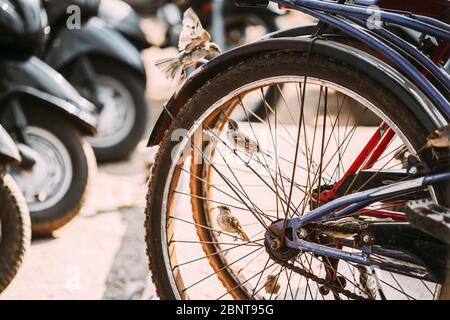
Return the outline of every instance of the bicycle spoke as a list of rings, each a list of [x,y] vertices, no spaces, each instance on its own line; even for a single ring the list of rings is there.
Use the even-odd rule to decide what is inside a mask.
[[[433,284],[408,274],[414,267],[398,269],[398,274],[388,271],[363,267],[342,259],[302,252],[285,262],[305,272],[296,272],[290,267],[270,259],[267,255],[265,239],[270,225],[277,220],[284,222],[279,236],[283,236],[289,218],[306,214],[328,201],[322,192],[345,180],[344,194],[368,189],[382,180],[383,172],[404,172],[406,160],[411,151],[406,148],[403,131],[378,137],[372,134],[376,128],[361,123],[368,116],[379,116],[379,123],[392,123],[383,112],[377,112],[366,98],[326,80],[300,76],[297,80],[293,77],[266,79],[264,83],[249,84],[248,88],[232,92],[213,107],[200,106],[209,111],[189,131],[180,147],[190,147],[191,154],[176,154],[182,162],[174,166],[165,208],[165,236],[168,253],[168,263],[180,295],[185,298],[211,297],[203,288],[210,285],[213,297],[275,300],[302,299],[342,300],[356,298],[383,298],[392,296],[410,299],[433,296]],[[351,215],[355,219],[385,223],[406,221],[401,208],[407,205],[405,201],[423,193],[425,189],[370,204]],[[350,237],[326,235],[332,242],[323,242],[320,230],[308,232],[306,227],[300,234],[305,240],[358,256],[362,254],[361,246]],[[375,248],[370,255],[376,265],[382,265],[384,259],[394,259],[395,252]],[[380,140],[364,149],[364,160],[360,155],[361,143],[370,135]],[[234,124],[242,134],[238,149],[232,142]],[[226,213],[214,211],[218,205],[230,208],[231,220],[221,220]],[[406,255],[398,255],[404,263],[415,263],[414,259]],[[358,118],[351,117],[356,113],[348,112],[348,105],[357,110]],[[348,171],[354,163],[360,166],[349,176]],[[338,219],[326,216],[320,223]],[[199,132],[204,141],[200,143],[195,133]],[[201,158],[201,163],[194,162],[195,155]],[[401,175],[400,181],[409,177]]]
[[[231,266],[245,258],[258,251],[262,249],[260,248],[258,248],[254,250],[238,259],[237,259],[221,268],[217,271],[220,271],[230,267]],[[217,272],[214,272],[203,278],[202,278],[189,286],[183,289],[182,292],[184,292],[188,290],[202,282],[206,280],[215,275],[216,275]]]

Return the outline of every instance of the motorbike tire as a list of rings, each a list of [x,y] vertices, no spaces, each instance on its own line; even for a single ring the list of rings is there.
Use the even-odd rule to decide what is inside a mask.
[[[30,242],[31,233],[30,228],[30,218],[25,200],[19,188],[13,179],[9,174],[3,174],[0,179],[0,271],[0,293],[9,285],[17,273],[21,265]]]
[[[75,217],[81,209],[86,199],[88,192],[91,178],[95,173],[97,167],[94,154],[89,144],[83,140],[83,138],[75,126],[63,115],[48,109],[28,106],[24,106],[24,111],[28,124],[26,132],[35,128],[56,138],[66,151],[70,160],[73,174],[64,195],[55,203],[44,208],[34,210],[32,205],[28,203],[31,219],[33,235],[42,236],[46,236],[65,225]],[[53,141],[43,139],[41,134],[41,137],[37,136],[43,143],[51,144]],[[20,177],[15,177],[20,187],[22,187]],[[35,165],[32,170],[37,166]]]
[[[133,70],[128,67],[113,60],[102,57],[94,56],[90,58],[96,74],[96,79],[111,79],[117,83],[122,89],[127,91],[127,95],[131,98],[132,102],[129,107],[133,108],[133,112],[134,116],[127,132],[117,141],[111,143],[107,143],[100,144],[96,137],[87,139],[93,148],[98,162],[110,162],[123,160],[130,156],[130,155],[143,137],[148,123],[149,115],[145,91],[145,84],[141,77]]]

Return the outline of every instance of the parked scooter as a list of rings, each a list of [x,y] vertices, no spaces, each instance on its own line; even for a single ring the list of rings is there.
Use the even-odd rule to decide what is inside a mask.
[[[9,171],[17,182],[26,199],[31,215],[33,234],[48,234],[69,222],[79,211],[86,197],[89,179],[96,169],[95,157],[89,144],[83,140],[83,136],[96,134],[96,120],[90,111],[95,109],[94,105],[80,96],[74,88],[57,72],[33,55],[41,49],[44,43],[44,26],[42,22],[41,9],[38,2],[27,0],[0,0],[0,29],[4,31],[0,36],[0,123],[10,134],[18,146],[22,159],[21,166],[11,166]]]
[[[145,94],[146,84],[146,74],[143,61],[137,48],[142,49],[148,45],[143,37],[140,27],[136,28],[136,18],[123,3],[109,0],[96,1],[78,0],[45,0],[44,4],[48,17],[50,29],[43,60],[55,69],[62,73],[67,80],[79,91],[81,95],[95,104],[96,108],[96,117],[99,123],[97,136],[88,140],[93,147],[98,161],[112,161],[124,159],[132,152],[141,139],[147,126],[148,116],[148,108]],[[67,8],[73,5],[79,6],[81,15],[80,26],[67,26],[68,17],[75,12],[68,14]],[[118,14],[122,13],[128,17],[121,20]],[[97,14],[108,21],[102,20]],[[128,40],[123,35],[128,35]]]
[[[0,293],[8,286],[18,271],[30,242],[31,233],[29,212],[24,198],[19,188],[12,177],[6,171],[6,166],[20,164],[21,158],[19,151],[11,138],[1,125],[0,128]]]

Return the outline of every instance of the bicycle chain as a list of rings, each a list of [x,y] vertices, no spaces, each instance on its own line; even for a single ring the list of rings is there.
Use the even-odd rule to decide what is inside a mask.
[[[361,224],[356,226],[348,226],[350,227],[335,225],[326,225],[312,222],[305,226],[306,227],[304,228],[317,230],[323,232],[331,231],[332,232],[339,232],[349,234],[358,234],[368,228],[368,223],[366,222],[361,222]]]
[[[319,277],[313,273],[307,271],[286,261],[281,260],[274,256],[272,252],[266,248],[266,251],[271,259],[282,266],[300,275],[328,288],[333,292],[342,294],[352,299],[357,300],[370,300],[363,296],[362,296],[343,288],[335,282],[328,280]],[[336,231],[352,233],[357,233],[363,230],[360,228],[351,228],[335,226],[326,226],[314,223],[310,223],[308,226],[314,227],[314,229],[322,231]]]

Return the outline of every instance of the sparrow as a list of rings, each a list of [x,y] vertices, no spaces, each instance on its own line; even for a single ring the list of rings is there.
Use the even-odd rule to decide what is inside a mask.
[[[220,53],[221,51],[220,47],[215,43],[210,41],[211,37],[209,33],[204,29],[198,17],[191,7],[183,13],[182,29],[179,40],[178,45],[179,54],[175,57],[157,60],[155,64],[168,78],[172,80],[178,77],[185,78],[185,71],[187,67],[195,64],[209,54]]]
[[[275,294],[275,295],[279,292],[280,288],[280,286],[275,275],[268,275],[266,280],[264,286],[265,291],[269,294]]]
[[[219,206],[217,207],[219,210],[219,214],[217,215],[216,220],[221,229],[224,231],[232,233],[236,233],[245,241],[250,241],[250,240],[244,231],[239,221],[236,217],[231,214],[231,211],[229,207],[225,206]]]
[[[371,268],[366,266],[365,266],[360,265],[356,266],[360,274],[359,278],[359,282],[361,286],[361,291],[367,295],[369,299],[375,300],[377,296],[379,289],[377,281],[377,276],[375,272],[376,271]]]
[[[229,119],[228,122],[227,138],[230,145],[234,152],[238,151],[243,153],[249,158],[246,164],[248,164],[252,158],[256,154],[263,154],[272,159],[271,155],[266,152],[262,151],[260,145],[255,141],[251,139],[245,133],[240,130],[236,121]]]
[[[427,148],[432,147],[443,148],[450,147],[450,124],[433,131],[427,138],[427,142],[426,146]]]

